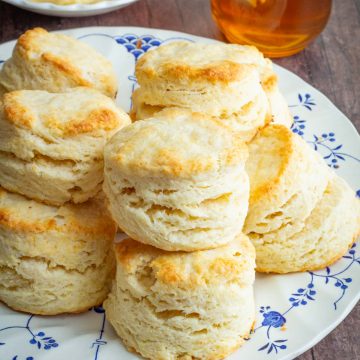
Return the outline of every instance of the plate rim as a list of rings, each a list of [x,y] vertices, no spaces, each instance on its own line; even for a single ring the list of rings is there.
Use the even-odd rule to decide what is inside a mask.
[[[89,12],[93,13],[97,11],[108,10],[115,9],[122,6],[127,6],[139,0],[101,0],[98,2],[91,4],[77,4],[61,5],[50,2],[39,3],[33,2],[30,0],[3,0],[4,2],[14,6],[24,8],[30,11],[32,10],[37,11],[44,11],[55,14],[59,12],[64,13],[74,14],[82,12]],[[78,27],[73,29],[79,29]]]

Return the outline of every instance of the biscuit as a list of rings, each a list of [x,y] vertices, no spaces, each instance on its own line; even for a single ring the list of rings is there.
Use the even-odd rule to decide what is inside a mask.
[[[305,220],[294,224],[290,223],[275,231],[264,234],[250,234],[250,238],[256,248],[256,255],[257,271],[281,273],[316,270],[330,265],[346,253],[348,249],[360,233],[360,201],[355,196],[354,192],[344,180],[334,174],[323,196],[310,214]]]
[[[115,220],[124,232],[136,240],[170,251],[179,250],[189,251],[213,248],[230,242],[241,229],[247,212],[249,184],[244,164],[248,154],[246,145],[220,122],[205,116],[178,109],[167,109],[158,114],[156,118],[136,122],[120,131],[106,144],[104,153],[105,163],[104,191],[109,199],[109,208]]]
[[[239,133],[239,134],[245,142],[249,141],[256,135],[257,131],[271,121],[271,117],[268,112],[269,106],[268,100],[265,94],[262,90],[254,99],[244,106],[237,112],[230,115],[225,115],[218,118],[220,120],[231,130]],[[140,88],[135,90],[132,96],[133,105],[132,110],[130,115],[134,121],[141,120],[156,116],[156,114],[165,108],[161,106],[151,106],[142,101]]]
[[[12,192],[16,192],[36,200],[56,205],[60,205],[68,201],[83,202],[95,195],[101,188],[103,177],[103,149],[107,140],[122,127],[129,124],[130,120],[127,114],[116,106],[111,99],[93,89],[83,88],[74,88],[62,93],[55,94],[37,90],[23,90],[6,93],[0,106],[0,185]]]
[[[239,111],[241,107],[255,98],[262,90],[259,75],[255,65],[249,63],[245,63],[237,55],[242,52],[242,47],[237,53],[235,45],[213,44],[195,44],[187,42],[173,42],[146,53],[136,64],[136,76],[140,86],[143,103],[150,105],[155,105],[186,108],[214,116],[230,115]]]
[[[101,304],[110,289],[111,281],[114,275],[115,263],[112,249],[112,245],[116,230],[116,226],[103,205],[103,199],[99,198],[80,205],[66,205],[59,207],[50,206],[30,200],[20,195],[10,193],[0,187],[0,300],[15,310],[44,315],[50,315],[85,311],[92,306]]]
[[[136,351],[146,358],[155,360],[164,359],[222,359],[237,349],[248,336],[255,319],[254,297],[253,292],[255,253],[253,247],[247,237],[241,234],[231,244],[215,249],[190,253],[178,252],[167,252],[127,239],[116,245],[117,273],[110,295],[104,303],[107,318],[130,351]]]
[[[142,101],[140,88],[138,88],[132,92],[132,106],[130,112],[130,116],[133,121],[141,120],[145,120],[145,119],[154,117],[156,114],[165,109],[165,106],[155,105],[149,105]]]
[[[114,98],[117,91],[117,80],[115,72],[112,65],[108,60],[95,50],[86,44],[71,37],[61,34],[49,33],[45,30],[41,28],[35,28],[25,32],[19,38],[13,51],[12,57],[4,64],[0,74],[0,84],[9,91],[26,89],[33,90],[45,90],[51,92],[62,92],[69,88],[82,86],[96,89],[106,95]]]
[[[272,68],[272,62],[264,57],[255,47],[230,44],[204,44],[185,42],[174,42],[163,46],[145,54],[140,58],[136,66],[136,75],[140,86],[141,100],[145,105],[167,107],[178,107],[185,108],[219,117],[226,117],[239,113],[242,107],[252,101],[261,93],[265,92],[268,97],[267,112],[272,114],[273,121],[291,125],[292,119],[285,101],[280,93],[277,82],[277,78]]]
[[[250,181],[250,192],[249,209],[243,230],[247,234],[252,232],[264,234],[282,227],[289,223],[304,220],[308,216],[322,196],[330,177],[330,170],[319,154],[308,146],[301,137],[292,133],[289,129],[282,125],[270,124],[259,132],[249,146],[249,158],[246,164],[246,168]]]
[[[273,123],[280,124],[290,128],[293,123],[293,118],[289,110],[289,108],[285,99],[281,93],[278,86],[278,82],[276,74],[272,71],[272,66],[270,63],[271,70],[265,71],[263,74],[261,79],[262,85],[268,99]]]

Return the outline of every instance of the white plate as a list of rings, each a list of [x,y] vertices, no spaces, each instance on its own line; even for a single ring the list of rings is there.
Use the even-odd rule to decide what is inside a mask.
[[[105,0],[92,4],[82,4],[62,5],[58,5],[50,2],[46,3],[37,3],[30,0],[3,0],[3,1],[20,8],[37,13],[51,16],[72,17],[79,17],[97,15],[107,13],[118,9],[128,5],[138,0]]]
[[[255,286],[257,313],[256,331],[249,341],[229,359],[257,360],[262,359],[291,359],[307,350],[324,337],[339,324],[355,305],[360,297],[360,246],[354,246],[341,260],[329,268],[311,273],[302,273],[287,275],[257,275]],[[0,304],[0,360],[7,360],[120,360],[138,359],[136,355],[127,352],[121,342],[105,319],[105,314],[101,308],[92,309],[83,314],[51,317],[32,316],[17,313]],[[281,90],[285,95],[295,118],[293,130],[305,138],[316,150],[320,151],[329,165],[349,182],[360,196],[360,138],[350,121],[322,94],[295,75],[276,65],[276,71],[279,77]],[[148,50],[175,39],[181,39],[210,43],[215,41],[181,33],[153,29],[121,27],[115,28],[98,27],[71,30],[67,33],[93,46],[113,62],[118,75],[120,87],[117,103],[128,111],[131,103],[130,96],[136,84],[134,69],[136,59]],[[0,45],[0,59],[5,60],[10,56],[14,42]]]

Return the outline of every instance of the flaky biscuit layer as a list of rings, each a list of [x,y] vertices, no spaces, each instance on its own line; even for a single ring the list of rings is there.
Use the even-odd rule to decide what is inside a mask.
[[[316,270],[330,265],[344,254],[360,234],[360,201],[355,196],[354,192],[344,180],[334,174],[320,200],[307,218],[300,222],[290,223],[278,230],[263,234],[249,234],[252,241],[256,248],[257,258],[257,270],[263,272],[287,273],[288,272]]]
[[[109,97],[115,97],[117,90],[116,75],[111,63],[104,57],[91,47],[84,43],[66,35],[50,33],[41,28],[35,28],[25,32],[19,38],[13,51],[12,57],[4,64],[0,72],[0,84],[8,91],[25,89],[44,90],[51,92],[61,92],[69,88],[82,86],[96,89]]]
[[[101,303],[107,294],[114,271],[114,261],[112,246],[117,227],[103,206],[104,199],[99,198],[80,205],[65,205],[61,207],[49,206],[0,189],[0,277],[2,286],[0,286],[0,300],[17,310],[38,314],[49,315],[67,312],[79,312]]]
[[[105,147],[105,176],[104,189],[109,201],[109,208],[115,220],[128,235],[137,240],[167,250],[179,250],[190,251],[215,247],[228,243],[241,230],[248,206],[248,194],[249,188],[248,177],[244,170],[244,162],[247,156],[247,149],[243,142],[220,122],[204,116],[177,109],[166,109],[156,118],[136,122],[117,133]]]
[[[254,319],[254,305],[252,285],[254,280],[254,250],[245,235],[239,235],[235,241],[226,246],[212,250],[189,253],[175,252],[170,253],[127,239],[116,246],[117,268],[117,276],[110,295],[104,304],[110,322],[127,347],[150,359],[185,359],[189,358],[220,359],[228,355],[241,345],[250,332]]]
[[[129,124],[130,120],[127,114],[116,106],[111,99],[94,90],[85,88],[74,88],[61,93],[54,94],[43,91],[28,90],[16,91],[5,94],[0,110],[0,184],[7,189],[50,204],[60,205],[67,201],[83,202],[95,195],[101,187],[103,176],[103,151],[106,141],[121,128]]]

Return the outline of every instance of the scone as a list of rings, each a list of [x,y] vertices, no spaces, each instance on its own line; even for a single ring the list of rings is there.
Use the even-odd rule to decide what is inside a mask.
[[[308,217],[303,221],[296,223],[288,223],[283,228],[264,234],[249,234],[256,249],[256,262],[258,271],[281,273],[316,270],[330,265],[342,256],[356,239],[360,232],[360,201],[355,196],[354,192],[344,180],[334,174],[327,187],[322,197]]]
[[[55,94],[36,90],[25,90],[6,93],[0,106],[0,185],[9,190],[25,195],[30,198],[50,204],[59,205],[71,200],[76,203],[83,202],[92,197],[101,189],[103,178],[103,151],[106,141],[122,127],[129,124],[130,120],[127,114],[116,106],[111,99],[95,90],[86,88],[74,88],[62,93]]]
[[[104,190],[108,198],[110,211],[122,230],[134,239],[165,250],[173,251],[180,250],[189,251],[214,248],[230,242],[242,228],[248,207],[249,184],[244,164],[248,154],[246,147],[236,134],[224,127],[220,121],[216,121],[208,117],[183,110],[169,109],[163,111],[155,118],[136,122],[118,132],[105,146],[105,173]]]
[[[279,88],[277,75],[273,72],[271,60],[267,59],[268,61],[268,66],[263,72],[261,76],[261,80],[262,86],[265,92],[270,105],[271,121],[276,124],[280,124],[290,128],[293,123],[293,118],[291,114],[287,103]]]
[[[142,99],[146,104],[189,108],[197,112],[203,112],[214,116],[229,115],[237,111],[257,96],[261,90],[259,74],[255,66],[240,59],[236,50],[236,45],[212,44],[198,44],[182,41],[184,42],[173,42],[146,53],[137,61],[135,73],[142,93]]]
[[[137,119],[142,118],[140,106],[175,107],[183,107],[221,118],[236,117],[237,123],[241,125],[242,119],[239,114],[244,106],[251,107],[256,98],[263,97],[264,93],[268,95],[266,103],[262,105],[265,111],[261,118],[263,127],[271,118],[275,122],[286,123],[291,126],[292,120],[288,108],[278,89],[276,76],[273,70],[271,61],[265,58],[255,47],[230,44],[204,44],[185,42],[175,42],[162,46],[146,54],[140,58],[136,66],[136,75],[140,87],[137,94],[138,99],[134,101],[134,111]],[[260,121],[259,117],[253,120]],[[254,125],[254,130],[258,128]]]
[[[279,229],[290,223],[301,221],[308,217],[323,194],[330,178],[330,170],[319,154],[308,146],[302,138],[292,133],[289,129],[282,125],[271,124],[260,131],[249,146],[249,158],[246,164],[246,168],[250,181],[250,191],[249,210],[244,227],[245,234],[255,233],[262,234]]]
[[[49,206],[6,191],[0,188],[0,300],[15,310],[44,315],[50,315],[85,311],[92,306],[101,304],[110,289],[111,281],[115,273],[115,263],[112,249],[112,245],[116,230],[116,226],[104,207],[102,198],[79,205],[67,205],[60,207]]]
[[[146,358],[154,360],[164,359],[168,360],[185,359],[222,359],[237,349],[248,335],[253,325],[255,316],[253,288],[254,276],[255,253],[252,245],[244,235],[239,235],[235,240],[226,246],[215,249],[190,253],[178,252],[167,252],[127,239],[116,245],[117,273],[110,295],[104,303],[107,318],[130,351],[136,351]]]
[[[8,91],[25,89],[44,90],[51,92],[61,92],[68,88],[83,86],[96,89],[106,95],[114,98],[117,91],[117,80],[116,75],[111,63],[104,57],[92,48],[84,43],[66,35],[50,33],[41,28],[35,28],[25,32],[18,40],[14,49],[12,56],[4,65],[0,73],[0,84]]]

